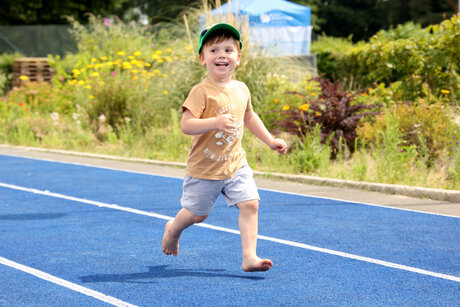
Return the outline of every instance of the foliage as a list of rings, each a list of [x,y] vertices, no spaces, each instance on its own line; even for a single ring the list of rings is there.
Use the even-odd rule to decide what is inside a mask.
[[[5,53],[0,55],[0,95],[4,95],[5,94],[11,89],[12,85],[12,78],[13,80],[12,72],[13,64],[15,59],[20,57],[22,56],[18,53],[10,54]]]
[[[361,93],[350,93],[342,89],[339,83],[334,83],[327,79],[320,77],[313,79],[320,84],[321,90],[321,94],[313,96],[298,92],[289,92],[285,94],[301,96],[305,103],[297,109],[289,109],[284,111],[284,118],[280,125],[287,131],[300,135],[305,135],[311,132],[314,127],[320,126],[322,143],[330,142],[333,156],[347,147],[348,150],[353,151],[355,147],[355,140],[357,136],[357,128],[362,118],[379,114],[375,111],[362,112],[364,111],[376,109],[378,105],[369,105],[362,103],[354,103],[355,97]]]
[[[458,133],[458,129],[448,112],[446,107],[440,103],[427,104],[425,100],[421,99],[415,104],[399,104],[388,108],[385,113],[377,116],[374,123],[366,122],[358,130],[358,134],[366,143],[379,144],[379,132],[388,129],[388,114],[392,114],[394,123],[398,128],[399,133],[402,140],[408,146],[414,146],[420,154],[425,152],[429,155],[429,159],[425,162],[429,164],[436,158],[438,158],[439,153],[447,149],[451,141]]]
[[[428,27],[422,31],[418,26],[410,23],[389,31],[381,31],[366,44],[362,43],[348,46],[343,40],[332,39],[324,37],[312,45],[312,52],[318,52],[318,67],[320,72],[325,72],[329,77],[342,82],[347,81],[351,87],[364,88],[381,83],[393,88],[393,100],[415,100],[420,97],[426,97],[429,102],[434,97],[441,97],[444,101],[454,105],[460,100],[460,83],[459,64],[460,52],[458,46],[460,39],[460,14],[437,25]]]
[[[87,20],[85,15],[89,12],[99,15],[104,15],[115,14],[122,11],[122,5],[129,0],[90,1],[81,0],[61,1],[23,0],[2,0],[2,10],[0,10],[0,25],[26,25],[63,24],[67,23],[63,16],[72,16],[77,20],[83,22]]]

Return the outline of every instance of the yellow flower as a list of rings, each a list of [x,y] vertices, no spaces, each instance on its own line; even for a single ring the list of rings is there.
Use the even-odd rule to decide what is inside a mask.
[[[100,63],[96,63],[98,64],[95,64],[95,68],[98,69],[104,67],[104,64]]]
[[[96,97],[94,95],[90,95],[89,97],[90,99],[94,99]]]
[[[172,53],[172,49],[168,48],[165,50],[165,51],[169,53]]]
[[[156,50],[155,52],[156,54],[161,55],[163,52],[160,50]]]
[[[126,55],[126,52],[122,51],[118,51],[117,54],[117,55],[124,56]]]
[[[323,115],[319,112],[315,112],[315,116],[320,116]]]
[[[140,56],[141,54],[141,52],[139,51],[137,51],[132,54],[135,56]]]
[[[279,102],[279,100],[275,98],[274,100],[273,98],[273,101],[275,104]]]
[[[88,63],[87,68],[94,68],[94,65],[93,64],[89,64]]]
[[[98,72],[95,72],[91,73],[91,76],[94,77],[98,77],[99,75],[99,73]]]
[[[21,80],[26,81],[30,79],[26,76],[22,75],[18,78]]]
[[[284,110],[286,111],[290,109],[290,106],[288,105],[284,105],[283,107],[283,111]]]
[[[308,104],[304,104],[299,107],[302,111],[307,111],[309,109],[309,105]]]
[[[135,60],[135,57],[133,56],[128,56],[128,59],[131,60]]]
[[[104,85],[106,83],[103,81],[99,81],[99,85]]]
[[[72,85],[78,82],[76,81],[78,80],[73,79],[69,82],[71,85]]]
[[[149,63],[145,63],[144,66],[149,67],[151,67],[151,64]]]
[[[168,76],[168,74],[163,74],[162,76],[165,78],[169,77]]]
[[[451,92],[449,90],[441,89],[441,93],[445,94],[449,94]]]
[[[163,94],[167,95],[169,93],[167,92],[169,91],[165,90],[164,89]]]
[[[159,62],[157,63],[163,63],[164,61],[164,60],[160,58],[161,59],[156,60]]]
[[[108,57],[104,56],[100,58],[103,62],[104,61],[108,60]]]
[[[81,73],[80,70],[76,69],[72,69],[72,73],[76,75],[79,75]]]
[[[153,71],[153,74],[159,74],[160,72],[160,70],[156,69]]]
[[[152,57],[153,59],[157,59],[155,60],[162,58],[157,54],[153,54]]]
[[[91,89],[91,84],[90,86],[89,84],[85,86],[86,87],[84,88]]]
[[[188,44],[185,48],[187,51],[191,51],[192,49],[193,48],[189,45]]]
[[[315,92],[311,93],[311,96],[316,96],[317,94],[318,93],[313,93]]]
[[[138,73],[138,70],[133,69],[132,71],[131,69],[131,73],[136,74]]]
[[[85,81],[81,80],[79,80],[77,84],[78,85],[80,86],[85,84]]]
[[[92,57],[91,62],[96,62],[99,60],[97,58],[93,58]]]
[[[307,91],[308,90],[311,89],[311,86],[306,86]]]
[[[170,56],[166,56],[165,58],[167,62],[172,62],[172,58]]]
[[[138,80],[139,78],[137,75],[135,76],[133,76],[132,80]]]

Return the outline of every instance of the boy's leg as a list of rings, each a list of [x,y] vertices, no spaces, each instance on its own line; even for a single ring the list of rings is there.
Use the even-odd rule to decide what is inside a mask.
[[[199,216],[195,215],[188,210],[183,207],[177,214],[173,221],[167,221],[165,228],[164,235],[162,241],[162,248],[163,252],[167,255],[171,255],[177,256],[179,251],[179,240],[181,235],[184,230],[193,224],[203,222],[207,216]]]
[[[238,204],[239,212],[239,225],[241,236],[243,260],[242,267],[245,272],[258,271],[266,271],[270,269],[273,264],[271,260],[267,259],[262,259],[257,256],[256,247],[257,249],[258,220],[258,212],[259,200],[250,200]]]

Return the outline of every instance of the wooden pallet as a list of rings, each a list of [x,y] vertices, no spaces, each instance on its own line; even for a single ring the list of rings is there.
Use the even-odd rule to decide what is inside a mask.
[[[50,67],[48,62],[48,58],[16,58],[13,67],[13,86],[19,87],[26,82],[51,82],[54,75],[54,70]],[[29,80],[21,80],[20,77],[25,75]]]

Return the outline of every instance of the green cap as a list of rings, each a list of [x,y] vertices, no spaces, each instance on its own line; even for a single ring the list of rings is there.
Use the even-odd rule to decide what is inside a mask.
[[[242,48],[242,43],[240,34],[238,30],[233,26],[229,24],[225,23],[219,23],[212,25],[205,28],[200,34],[198,53],[200,53],[204,43],[211,33],[215,32],[217,30],[225,30],[230,32],[236,37],[240,44],[240,48]]]

